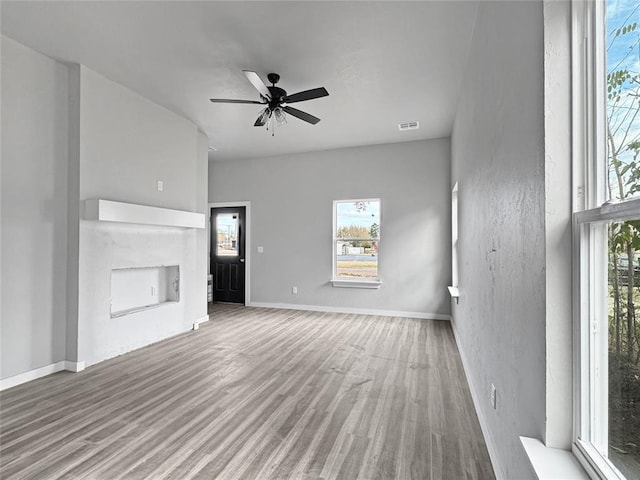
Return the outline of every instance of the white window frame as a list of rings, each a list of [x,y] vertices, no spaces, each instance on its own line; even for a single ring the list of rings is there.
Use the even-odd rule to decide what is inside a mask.
[[[383,222],[382,217],[382,202],[380,198],[367,198],[363,199],[355,199],[333,200],[333,216],[332,239],[332,278],[331,282],[334,287],[351,288],[378,289],[382,284],[380,273],[381,231]],[[340,278],[337,275],[337,250],[336,248],[338,239],[337,236],[337,205],[341,203],[354,203],[356,202],[378,202],[380,211],[379,212],[378,249],[378,261],[377,270],[378,276],[373,279],[361,279],[355,280]]]
[[[622,221],[640,218],[640,198],[574,213],[574,257],[576,274],[574,307],[575,323],[575,367],[574,438],[573,451],[593,479],[625,479],[624,475],[601,453],[608,451],[608,326],[607,303],[607,226],[610,221]]]
[[[452,284],[448,288],[451,297],[458,303],[459,297],[459,287],[458,283],[459,279],[458,258],[458,215],[459,211],[458,206],[458,182],[455,182],[451,195],[451,244]]]
[[[574,429],[572,450],[591,478],[624,480],[624,476],[603,453],[608,450],[608,402],[607,237],[608,222],[640,219],[640,199],[608,203],[606,192],[607,171],[606,126],[605,3],[601,0],[573,0],[572,7],[573,136],[572,146],[574,161],[573,269],[574,363]]]

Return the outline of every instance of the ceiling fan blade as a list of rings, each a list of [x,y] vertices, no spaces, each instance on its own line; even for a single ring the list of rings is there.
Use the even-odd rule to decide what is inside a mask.
[[[288,96],[284,98],[284,103],[291,103],[303,101],[323,97],[329,95],[328,91],[323,87],[319,87],[321,88],[317,88],[296,93]]]
[[[252,71],[243,70],[243,72],[252,85],[259,91],[262,96],[271,101],[271,94],[269,90],[257,73]]]
[[[312,115],[289,106],[285,106],[281,108],[286,112],[302,120],[314,125],[318,123],[320,119]]]
[[[225,99],[210,99],[211,102],[216,103],[224,103],[245,104],[266,104],[266,102],[255,101],[249,100]]]

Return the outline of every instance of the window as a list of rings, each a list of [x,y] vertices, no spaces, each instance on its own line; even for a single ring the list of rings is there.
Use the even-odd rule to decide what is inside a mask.
[[[456,182],[452,190],[452,261],[452,286],[458,288],[458,183]]]
[[[236,257],[239,255],[238,244],[238,218],[237,214],[227,213],[220,213],[216,215],[216,230],[217,234],[216,251],[215,255],[220,256],[232,256]]]
[[[574,280],[576,386],[574,451],[594,478],[640,478],[640,151],[640,35],[640,3],[617,0],[602,2],[574,2],[576,25],[574,39],[578,40],[574,54],[574,86],[579,100],[574,109],[575,141],[578,193],[574,217],[575,275]],[[586,50],[578,43],[583,37],[587,43]]]
[[[451,257],[452,265],[452,285],[448,287],[451,297],[456,299],[457,304],[459,296],[458,281],[458,183],[456,182],[452,190],[451,199],[451,226],[452,230],[451,234],[452,242],[452,259]]]
[[[378,265],[378,256],[380,240],[381,210],[380,199],[355,199],[334,201],[333,254],[333,285],[343,287],[379,288],[380,280]]]

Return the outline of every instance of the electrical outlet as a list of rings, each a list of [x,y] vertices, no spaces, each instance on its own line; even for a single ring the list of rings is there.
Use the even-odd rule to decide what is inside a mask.
[[[292,288],[292,294],[297,294],[298,292],[298,290],[296,286],[295,286],[293,287]]]
[[[151,286],[151,294],[152,296],[156,296],[157,294],[157,290],[156,286]]]
[[[161,192],[162,190],[163,192],[163,182],[162,180],[158,180],[157,183],[157,190]]]
[[[257,253],[264,253],[264,249],[263,246],[258,246],[257,249]]]
[[[497,394],[496,387],[492,384],[491,383],[491,387],[490,402],[493,409],[496,409],[496,400]]]

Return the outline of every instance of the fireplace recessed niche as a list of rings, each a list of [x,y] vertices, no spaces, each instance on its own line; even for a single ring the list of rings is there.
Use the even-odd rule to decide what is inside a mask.
[[[128,314],[179,302],[180,284],[180,274],[178,265],[162,266],[112,269],[111,274],[111,318],[123,316]]]

